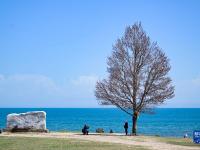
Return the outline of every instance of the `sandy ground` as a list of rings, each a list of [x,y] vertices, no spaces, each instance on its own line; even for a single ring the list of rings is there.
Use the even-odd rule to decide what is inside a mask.
[[[106,142],[123,144],[132,145],[142,146],[153,150],[200,150],[200,148],[199,147],[195,147],[183,146],[169,144],[161,142],[153,138],[151,138],[147,136],[124,136],[120,134],[115,134],[109,135],[111,134],[106,135],[106,134],[101,135],[97,134],[83,135],[76,133],[63,133],[53,132],[51,133],[4,133],[0,135],[1,136],[5,136],[24,137],[40,137],[59,138],[63,138],[76,139],[93,141],[102,142]]]

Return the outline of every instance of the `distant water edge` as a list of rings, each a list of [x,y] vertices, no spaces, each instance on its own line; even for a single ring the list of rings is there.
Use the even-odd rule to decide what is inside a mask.
[[[114,108],[0,108],[0,128],[6,128],[6,118],[7,114],[12,113],[20,113],[30,111],[45,111],[47,114],[47,128],[52,131],[80,131],[84,124],[88,124],[90,127],[90,131],[94,133],[97,128],[103,128],[107,133],[111,129],[115,132],[124,132],[123,125],[125,121],[129,121],[129,133],[131,130],[131,117],[125,113],[118,109]],[[182,137],[186,133],[191,137],[194,130],[200,130],[200,108],[157,108],[154,115],[146,114],[141,114],[138,121],[138,133],[146,135],[154,135],[172,137]]]

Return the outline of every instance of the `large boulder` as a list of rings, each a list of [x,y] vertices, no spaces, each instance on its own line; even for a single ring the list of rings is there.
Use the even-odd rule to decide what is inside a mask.
[[[32,112],[23,113],[17,114],[15,113],[7,115],[7,126],[6,130],[8,131],[15,132],[47,132],[46,125],[46,112],[42,111],[34,111]]]

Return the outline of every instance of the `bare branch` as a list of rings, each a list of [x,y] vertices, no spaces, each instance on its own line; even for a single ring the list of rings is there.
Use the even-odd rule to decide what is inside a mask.
[[[142,29],[141,23],[137,23],[132,26],[126,28],[124,36],[120,40],[119,38],[113,48],[112,56],[108,57],[108,68],[107,68],[109,75],[108,79],[106,79],[97,82],[95,94],[100,103],[104,105],[114,105],[124,111],[128,114],[133,116],[135,112],[147,112],[156,105],[162,104],[166,100],[172,98],[174,95],[174,87],[168,74],[171,68],[167,57],[160,47],[158,46],[156,42],[151,42],[145,31]]]

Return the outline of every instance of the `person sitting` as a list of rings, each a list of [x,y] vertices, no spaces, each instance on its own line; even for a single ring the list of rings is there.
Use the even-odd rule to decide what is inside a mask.
[[[188,134],[186,132],[184,135],[184,138],[188,138]]]
[[[82,131],[83,135],[88,135],[89,131],[89,126],[85,124],[83,128],[82,127]]]

